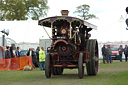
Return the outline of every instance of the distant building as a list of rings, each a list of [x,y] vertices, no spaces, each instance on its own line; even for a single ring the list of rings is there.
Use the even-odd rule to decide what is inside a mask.
[[[17,44],[15,40],[14,42],[14,40],[10,38],[6,38],[7,46],[12,46],[14,51],[15,49],[16,51]]]
[[[45,52],[46,55],[47,53],[47,48],[51,46],[52,41],[49,39],[40,39],[39,42],[39,47],[42,47],[43,45]]]
[[[34,48],[36,51],[36,49],[39,45],[39,43],[30,43],[26,42],[22,42],[17,44],[20,48],[20,50],[29,50],[29,48]]]
[[[16,47],[17,45],[17,44],[13,39],[9,38],[5,38],[4,45],[5,46],[12,46]],[[0,37],[0,43],[1,41],[0,46],[3,46],[3,39],[4,38]]]

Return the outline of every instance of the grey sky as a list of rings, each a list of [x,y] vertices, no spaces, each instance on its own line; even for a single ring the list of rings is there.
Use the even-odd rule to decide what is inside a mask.
[[[97,30],[93,30],[91,33],[93,39],[98,39],[98,41],[128,41],[127,35],[128,37],[128,32],[126,29],[125,19],[127,18],[125,10],[128,5],[128,0],[48,0],[48,4],[50,7],[47,17],[54,16],[59,15],[57,16],[61,15],[60,12],[61,10],[65,9],[70,11],[69,16],[79,17],[75,14],[73,14],[77,6],[84,4],[86,4],[90,6],[90,13],[92,13],[96,15],[99,19],[92,19],[87,21],[98,26],[98,28]],[[28,20],[30,21],[21,21],[15,22],[17,21],[11,22],[0,21],[0,30],[5,29],[10,29],[10,34],[11,35],[7,36],[13,39],[17,42],[39,42],[39,37],[40,39],[43,35],[44,37],[42,38],[48,38],[48,37],[41,26],[38,26],[38,22],[36,21],[32,21]],[[124,19],[122,23],[118,22],[121,16],[122,15]],[[50,35],[50,29],[47,29]],[[0,34],[1,36],[1,32]]]

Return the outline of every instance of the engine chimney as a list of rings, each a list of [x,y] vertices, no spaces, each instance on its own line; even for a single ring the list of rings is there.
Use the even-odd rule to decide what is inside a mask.
[[[61,10],[62,17],[63,16],[68,16],[69,11],[67,10]]]

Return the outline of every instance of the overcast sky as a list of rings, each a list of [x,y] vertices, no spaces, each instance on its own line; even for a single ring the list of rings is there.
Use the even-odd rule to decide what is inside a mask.
[[[47,17],[54,16],[59,15],[57,16],[61,15],[60,12],[62,10],[69,10],[69,16],[79,17],[76,15],[72,13],[76,10],[76,7],[80,5],[86,4],[90,6],[90,12],[91,14],[95,14],[99,19],[92,19],[87,22],[89,22],[97,26],[98,27],[97,30],[93,30],[91,33],[92,37],[90,38],[95,39],[96,39],[100,42],[101,41],[128,41],[128,37],[127,39],[128,34],[128,30],[126,30],[126,28],[125,19],[127,18],[125,9],[128,7],[128,0],[48,0],[48,4],[50,8],[48,12]],[[11,22],[11,21],[6,22],[4,21],[0,21],[0,30],[5,29],[10,29],[10,33],[8,37],[12,38],[13,39],[17,42],[39,42],[39,38],[48,38],[48,37],[41,26],[38,26],[38,22],[37,21],[33,21],[30,20],[26,21],[15,21]],[[119,22],[121,15],[123,16],[124,20],[121,22]],[[48,30],[49,33],[50,31],[50,29],[46,29]],[[0,34],[1,36],[1,32]],[[51,34],[50,32],[49,34]]]

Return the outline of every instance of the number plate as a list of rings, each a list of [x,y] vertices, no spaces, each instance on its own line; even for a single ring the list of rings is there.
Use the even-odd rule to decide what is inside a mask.
[[[114,57],[116,56],[112,56],[110,57]]]

